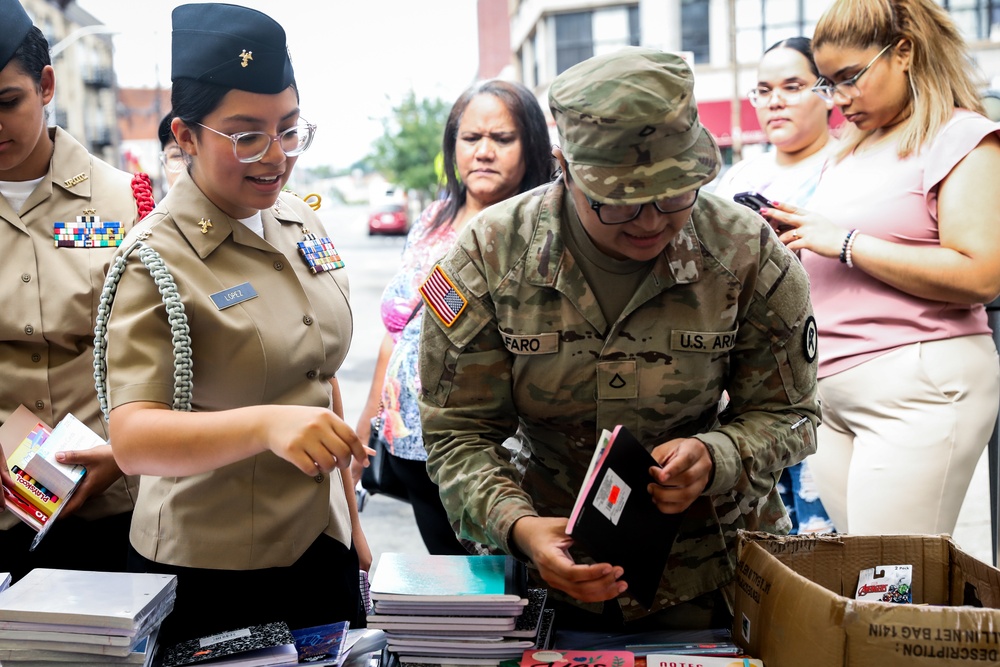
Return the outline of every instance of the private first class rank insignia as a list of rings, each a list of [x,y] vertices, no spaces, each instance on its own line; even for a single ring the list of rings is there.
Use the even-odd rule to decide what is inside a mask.
[[[303,229],[303,240],[297,243],[300,252],[311,272],[315,274],[341,268],[345,266],[331,240],[327,237],[318,238],[307,229]]]
[[[53,222],[55,247],[82,248],[113,247],[119,247],[124,237],[121,221],[102,221],[93,209],[88,209],[73,222]]]

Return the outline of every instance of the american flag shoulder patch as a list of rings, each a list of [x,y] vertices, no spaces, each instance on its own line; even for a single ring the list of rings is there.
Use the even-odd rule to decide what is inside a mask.
[[[465,308],[468,303],[466,299],[457,289],[439,265],[435,265],[432,271],[421,285],[419,289],[427,305],[447,327],[451,327]]]

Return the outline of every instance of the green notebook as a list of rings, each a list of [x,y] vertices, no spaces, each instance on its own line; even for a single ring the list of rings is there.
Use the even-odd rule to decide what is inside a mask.
[[[409,601],[454,602],[458,601],[505,602],[519,601],[527,595],[526,571],[523,564],[510,556],[498,555],[438,555],[403,553],[382,553],[371,581],[371,598],[376,601]]]

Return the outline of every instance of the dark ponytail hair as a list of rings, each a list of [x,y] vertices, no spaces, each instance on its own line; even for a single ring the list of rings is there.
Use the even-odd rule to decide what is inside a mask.
[[[552,180],[554,166],[551,154],[551,142],[544,115],[535,96],[523,84],[499,79],[490,79],[473,85],[461,94],[452,107],[445,125],[442,145],[444,174],[446,179],[445,202],[432,222],[433,228],[451,222],[465,202],[467,191],[465,185],[456,173],[456,146],[461,118],[470,102],[479,95],[492,95],[502,102],[515,123],[520,141],[525,172],[518,189],[519,194]]]
[[[9,60],[8,64],[16,63],[17,67],[31,78],[37,85],[41,85],[42,71],[46,66],[51,66],[51,60],[48,42],[37,26],[32,26]]]
[[[195,134],[200,136],[200,128],[197,124],[220,105],[225,95],[230,92],[233,88],[186,78],[176,78],[172,84],[171,97],[172,115],[182,120]],[[298,93],[294,78],[290,86],[295,90],[297,99]]]
[[[765,54],[779,48],[786,48],[794,50],[798,52],[807,60],[811,71],[818,79],[820,75],[818,68],[815,62],[812,50],[811,39],[806,37],[796,36],[776,42],[765,51]]]

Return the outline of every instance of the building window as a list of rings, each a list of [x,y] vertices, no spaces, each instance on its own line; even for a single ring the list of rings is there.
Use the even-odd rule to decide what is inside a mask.
[[[940,4],[950,13],[955,23],[966,39],[972,41],[990,39],[993,34],[1000,31],[1000,0],[941,0]]]
[[[639,6],[630,6],[628,10],[629,46],[640,46],[641,42],[641,32],[639,18]]]
[[[681,11],[682,35],[682,50],[692,52],[694,56],[694,63],[707,63],[710,59],[709,18],[709,0],[682,0]]]
[[[822,3],[811,0],[736,0],[737,49],[737,58],[739,62],[755,62],[772,45],[782,40],[797,36],[811,36],[820,17],[825,8]]]
[[[593,56],[592,12],[578,12],[555,15],[556,57],[556,75],[560,74],[570,67]]]

